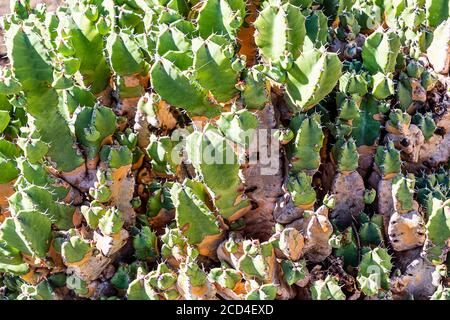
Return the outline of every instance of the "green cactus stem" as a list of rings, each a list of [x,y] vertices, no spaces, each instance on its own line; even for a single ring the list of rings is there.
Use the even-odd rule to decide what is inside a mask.
[[[375,156],[375,162],[384,177],[392,177],[401,171],[401,167],[400,152],[397,150],[392,142],[389,142],[385,147],[381,146],[377,147],[377,150]]]
[[[36,211],[20,211],[12,218],[8,218],[0,225],[0,241],[4,241],[8,245],[18,250],[22,253],[31,256],[39,258],[45,258],[50,246],[50,242],[52,237],[51,230],[51,221],[44,215]]]
[[[249,201],[243,193],[243,185],[239,175],[240,166],[238,162],[238,158],[229,141],[220,132],[217,128],[211,125],[207,125],[202,132],[196,130],[186,138],[186,149],[188,157],[192,163],[202,180],[211,192],[214,204],[220,215],[230,221],[234,221],[246,213],[250,207]]]
[[[300,208],[309,209],[313,208],[314,204],[316,200],[316,193],[312,185],[312,177],[301,171],[298,175],[291,175],[288,179],[287,188],[292,197],[292,199],[295,205]]]
[[[312,300],[345,300],[345,296],[340,287],[336,279],[329,274],[324,280],[318,280],[313,283],[310,289],[311,293]]]
[[[186,180],[183,184],[177,183],[173,184],[171,191],[171,196],[176,212],[176,220],[179,228],[183,235],[185,235],[189,244],[194,244],[198,246],[201,254],[208,256],[214,254],[214,248],[220,240],[222,236],[222,231],[219,223],[213,212],[207,207],[208,195],[204,186],[199,182],[191,180]]]
[[[402,212],[406,212],[410,211],[414,209],[414,202],[413,197],[415,180],[413,175],[406,177],[400,174],[393,179],[392,184],[392,189],[394,200],[395,205],[397,210],[402,213]]]
[[[380,290],[389,290],[389,275],[392,268],[391,257],[385,248],[376,248],[372,250],[368,250],[363,256],[359,268],[357,280],[363,293],[367,296],[372,296],[377,295]]]
[[[294,173],[301,171],[307,171],[313,173],[319,168],[320,162],[320,155],[319,153],[323,143],[324,137],[321,126],[319,114],[315,114],[309,118],[303,114],[299,114],[291,120],[290,128],[295,134],[295,139],[290,142],[288,149],[292,165],[291,172]]]
[[[333,53],[329,53],[317,50],[312,50],[303,53],[293,63],[292,68],[288,71],[287,75],[286,92],[288,101],[293,110],[306,111],[310,109],[329,94],[337,83],[341,75],[342,69],[342,64],[337,55]]]
[[[400,37],[393,31],[389,31],[385,32],[378,30],[371,34],[365,41],[362,52],[364,67],[373,74],[379,72],[386,74],[394,72],[396,60],[400,47]]]
[[[196,77],[201,86],[210,91],[216,100],[220,102],[228,102],[237,92],[235,86],[238,80],[239,72],[233,69],[233,61],[226,56],[223,46],[213,41],[213,39],[193,41],[194,60],[193,65],[195,69]]]
[[[256,28],[255,41],[264,60],[268,63],[283,64],[282,60],[286,59],[290,60],[290,64],[299,57],[302,50],[304,38],[306,34],[305,23],[305,19],[299,7],[297,7],[288,2],[283,4],[277,1],[271,1],[262,10],[254,23]]]
[[[234,1],[226,0],[207,0],[201,8],[198,17],[198,30],[201,37],[205,39],[214,34],[225,36],[231,39],[235,38],[238,30],[244,21],[245,15],[245,2],[241,0]]]
[[[347,268],[352,267],[357,268],[359,260],[358,253],[359,255],[359,250],[357,242],[356,237],[352,228],[349,227],[342,232],[336,231],[330,239],[330,243],[333,248],[333,253],[338,257],[343,257],[344,266]]]
[[[194,80],[189,79],[180,69],[171,62],[164,58],[160,58],[152,67],[150,73],[152,86],[161,97],[170,104],[179,108],[183,108],[192,116],[205,116],[209,118],[217,116],[219,113],[219,108],[212,102],[208,98],[207,93],[205,88],[201,87],[199,83]]]
[[[446,238],[447,240],[450,233],[449,224],[449,210],[448,212],[449,204],[449,200],[444,201],[434,198],[431,205],[431,213],[428,220],[426,227],[427,243],[425,247],[425,251],[429,260],[436,264],[440,263],[445,261],[446,255],[444,250]]]
[[[27,94],[27,99],[28,103],[27,112],[35,118],[34,123],[39,132],[42,141],[49,145],[47,156],[51,161],[55,163],[56,168],[64,172],[70,172],[80,167],[84,163],[84,159],[75,147],[75,142],[70,132],[68,125],[58,110],[58,99],[56,90],[48,86],[53,82],[53,69],[49,62],[49,58],[46,50],[43,46],[40,37],[32,30],[24,27],[16,26],[11,26],[7,34],[7,43],[8,51],[15,77],[18,79],[22,86],[22,90]]]

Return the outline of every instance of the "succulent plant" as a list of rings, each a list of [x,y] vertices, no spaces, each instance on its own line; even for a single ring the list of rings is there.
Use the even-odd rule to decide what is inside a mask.
[[[295,284],[301,287],[305,286],[309,280],[309,272],[306,266],[305,260],[301,260],[298,262],[293,262],[289,260],[282,260],[281,265],[283,272],[284,278],[287,284],[291,285]]]
[[[218,219],[207,205],[208,198],[208,194],[204,185],[197,181],[191,180],[185,180],[184,184],[175,183],[171,190],[172,201],[176,210],[176,218],[177,225],[182,234],[187,238],[187,242],[192,245],[198,245],[200,253],[207,255],[214,254],[214,248],[220,240],[222,236],[222,230]]]
[[[329,275],[324,279],[315,281],[311,287],[311,296],[313,300],[345,300],[345,296],[335,278]]]
[[[38,284],[34,286],[32,285],[24,284],[20,287],[21,293],[17,296],[17,300],[56,300],[53,290],[49,283],[47,281],[43,281]]]
[[[299,56],[302,50],[306,32],[305,27],[305,18],[301,12],[301,8],[290,3],[283,3],[280,1],[270,1],[264,7],[255,22],[256,33],[255,36],[255,42],[266,63],[270,62],[282,69],[288,70],[287,66],[291,65]],[[279,38],[274,35],[280,34]]]
[[[391,258],[386,250],[382,248],[376,248],[372,250],[368,250],[363,256],[359,268],[357,280],[363,293],[367,296],[372,296],[377,295],[380,290],[389,290],[389,274],[392,268]]]
[[[51,227],[51,220],[43,214],[37,211],[20,211],[13,217],[7,218],[0,227],[0,238],[2,242],[22,253],[32,257],[41,258],[45,258],[50,246],[50,243],[52,238]]]
[[[333,253],[336,257],[340,257],[343,259],[344,267],[347,268],[350,266],[353,267],[357,267],[359,258],[358,257],[359,253],[359,249],[356,236],[352,228],[348,227],[347,229],[342,232],[336,231],[330,238],[329,242],[333,249]]]
[[[364,44],[362,52],[362,56],[364,67],[373,74],[379,72],[386,74],[393,72],[395,69],[396,59],[401,45],[399,36],[394,31],[382,32],[380,29],[368,36]]]
[[[211,193],[214,206],[218,209],[221,216],[231,221],[236,220],[248,211],[250,203],[242,193],[243,189],[243,185],[239,176],[239,172],[240,166],[238,162],[238,157],[229,141],[222,135],[218,129],[208,124],[202,132],[195,131],[186,138],[186,149],[188,157],[199,176]]]
[[[358,167],[358,160],[359,156],[354,139],[350,138],[349,140],[339,140],[334,147],[333,157],[337,162],[337,167],[338,173],[334,179],[332,189],[333,196],[336,202],[332,212],[331,218],[336,220],[338,227],[343,229],[347,227],[351,224],[352,217],[356,217],[364,208],[364,194],[365,192],[363,180],[361,176],[356,170]]]
[[[384,240],[383,235],[383,219],[382,215],[374,214],[370,219],[366,214],[362,213],[359,216],[360,225],[359,234],[360,241],[362,246],[377,246],[381,245]]]
[[[427,238],[425,248],[427,255],[429,260],[435,262],[442,262],[445,260],[446,256],[445,250],[447,235],[449,231],[448,226],[448,200],[443,201],[438,199],[434,198],[431,205],[431,213],[429,217],[428,221],[426,225],[426,234]]]
[[[211,282],[210,282],[206,273],[197,263],[195,259],[188,257],[187,262],[181,263],[177,280],[177,286],[183,296],[190,300],[208,300],[212,299],[215,295],[215,289]]]
[[[431,297],[430,300],[448,300],[450,299],[449,292],[448,288],[444,287],[441,284],[436,291]]]
[[[286,90],[287,94],[288,102],[294,110],[307,111],[328,95],[332,89],[337,83],[341,74],[342,65],[337,56],[337,55],[319,51],[320,50],[311,50],[301,55],[293,62],[292,67],[287,74]],[[304,82],[307,77],[308,81]]]
[[[133,237],[133,246],[135,250],[135,254],[136,258],[144,260],[144,259],[157,257],[159,249],[157,245],[157,236],[149,227],[145,226]]]
[[[292,167],[290,172],[295,172],[304,171],[314,173],[320,167],[320,155],[319,153],[323,143],[324,135],[320,123],[320,114],[315,114],[309,118],[303,114],[299,114],[291,120],[290,127],[295,136],[289,146],[290,155]]]
[[[425,239],[425,227],[422,215],[414,209],[415,204],[413,199],[414,181],[411,177],[404,177],[399,174],[393,179],[392,192],[393,200],[395,211],[390,218],[388,230],[390,240],[394,249],[398,251],[401,251],[409,249],[422,245]]]
[[[72,236],[69,240],[61,245],[61,255],[64,261],[69,264],[71,263],[75,263],[79,262],[85,258],[86,256],[90,254],[92,249],[89,243],[83,239],[78,236]]]

